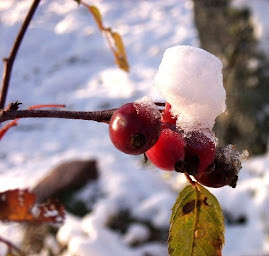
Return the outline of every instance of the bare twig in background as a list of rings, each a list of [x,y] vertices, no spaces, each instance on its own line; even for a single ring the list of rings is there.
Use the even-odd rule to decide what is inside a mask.
[[[20,29],[15,40],[9,55],[7,58],[3,58],[4,65],[0,95],[0,109],[3,109],[5,105],[10,80],[13,64],[22,41],[25,33],[29,25],[30,21],[31,21],[36,10],[41,0],[33,0],[33,2],[28,12]]]

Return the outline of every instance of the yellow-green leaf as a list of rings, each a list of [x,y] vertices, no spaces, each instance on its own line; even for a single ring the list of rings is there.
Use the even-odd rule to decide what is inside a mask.
[[[207,190],[202,185],[197,184],[193,187],[190,185],[184,188],[179,195],[172,209],[171,221],[168,241],[169,247],[169,256],[222,256],[222,247],[224,243],[224,220],[221,208],[216,198]]]
[[[122,69],[128,72],[129,70],[129,65],[127,60],[127,56],[125,50],[125,49],[121,36],[116,32],[111,32],[111,35],[114,40],[115,50],[116,48],[115,55],[115,61],[118,66]]]
[[[111,28],[108,28],[104,26],[102,20],[102,16],[98,8],[94,6],[86,4],[85,2],[81,1],[82,4],[89,10],[98,26],[99,30],[104,34],[107,40],[109,46],[115,58],[115,61],[118,66],[119,67],[127,72],[129,71],[129,65],[128,63],[124,45],[120,35],[116,32],[113,32]]]

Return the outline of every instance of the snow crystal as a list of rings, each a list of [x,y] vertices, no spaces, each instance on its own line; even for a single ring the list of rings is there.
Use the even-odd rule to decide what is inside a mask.
[[[204,50],[189,46],[174,46],[166,50],[159,68],[158,72],[155,77],[154,84],[158,89],[162,95],[172,106],[171,112],[178,118],[178,125],[183,129],[187,131],[206,129],[212,129],[215,122],[216,117],[225,111],[226,107],[225,101],[226,97],[226,93],[223,86],[222,65],[221,61],[218,58]]]
[[[71,215],[68,213],[66,216],[66,222],[62,225],[57,233],[56,238],[59,243],[63,246],[69,245],[68,244],[72,237],[76,236],[80,236],[83,235],[83,231],[81,229],[80,220],[75,217]]]
[[[151,221],[154,225],[155,227],[162,228],[168,228],[169,226],[170,214],[171,214],[170,210],[168,211],[166,209],[171,209],[175,201],[176,197],[174,194],[167,192],[159,192],[161,193],[156,193],[148,198],[142,201],[140,205],[134,210],[133,214],[137,217],[142,219]]]
[[[146,241],[149,237],[150,236],[150,232],[148,228],[144,225],[136,223],[137,224],[132,224],[129,228],[127,232],[124,237],[124,242],[129,245],[136,244],[134,243]]]
[[[108,230],[101,229],[98,236],[93,239],[86,237],[79,236],[72,238],[68,246],[68,251],[72,254],[70,255],[89,256],[87,255],[95,256],[114,255],[135,256],[131,250],[122,242],[119,235]]]
[[[144,96],[144,97],[136,101],[135,101],[134,105],[136,108],[137,113],[142,110],[144,113],[148,113],[148,116],[152,117],[153,115],[154,119],[160,120],[161,116],[160,112],[155,104],[150,97],[146,96]]]
[[[59,245],[55,239],[56,238],[52,235],[50,235],[46,237],[44,241],[44,244],[46,248],[49,248],[53,255],[60,255],[60,250],[61,250]],[[38,255],[40,256],[40,254]],[[46,255],[45,253],[44,255]]]

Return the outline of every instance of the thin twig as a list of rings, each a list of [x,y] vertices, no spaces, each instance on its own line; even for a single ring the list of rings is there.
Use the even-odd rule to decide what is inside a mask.
[[[111,117],[116,110],[117,109],[108,109],[110,110],[96,111],[91,112],[81,111],[69,111],[47,110],[28,110],[8,111],[2,110],[0,113],[0,123],[10,120],[13,120],[19,118],[58,118],[71,119],[90,120],[100,122],[105,122],[109,121]]]
[[[0,94],[0,109],[3,109],[5,105],[10,80],[13,64],[22,41],[25,33],[29,25],[30,21],[31,21],[36,10],[41,0],[33,0],[33,2],[20,29],[15,40],[9,55],[9,57],[5,58],[3,58],[4,66],[1,89]]]
[[[9,250],[11,250],[16,251],[18,254],[22,256],[26,256],[26,254],[21,250],[9,241],[1,237],[0,238],[0,242],[5,243]]]

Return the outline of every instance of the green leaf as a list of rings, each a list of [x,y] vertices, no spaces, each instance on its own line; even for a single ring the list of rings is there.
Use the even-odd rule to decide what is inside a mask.
[[[224,243],[224,220],[221,208],[216,198],[207,190],[202,186],[197,183],[194,187],[190,185],[184,188],[179,195],[172,209],[172,213],[170,221],[171,222],[168,241],[169,247],[169,256],[221,256],[222,247]]]

